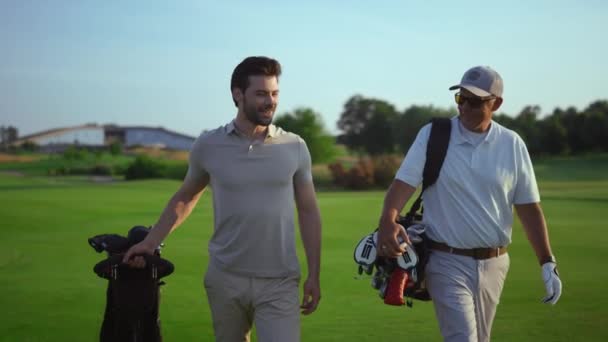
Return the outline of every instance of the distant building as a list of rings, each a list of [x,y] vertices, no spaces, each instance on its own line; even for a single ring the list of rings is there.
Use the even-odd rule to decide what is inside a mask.
[[[99,148],[110,145],[115,142],[119,142],[125,147],[145,146],[146,147],[156,147],[177,150],[190,150],[191,146],[195,139],[195,137],[167,130],[161,127],[129,126],[87,124],[85,125],[53,129],[44,131],[19,138],[12,144],[18,146],[28,141],[37,144],[43,151],[59,151],[64,149],[68,146],[75,145],[94,148]]]
[[[105,134],[104,137],[106,145],[110,144],[115,141],[120,141],[125,147],[142,146],[153,146],[175,150],[189,150],[195,139],[195,137],[167,130],[161,127],[129,126],[113,126],[107,125],[104,129]]]

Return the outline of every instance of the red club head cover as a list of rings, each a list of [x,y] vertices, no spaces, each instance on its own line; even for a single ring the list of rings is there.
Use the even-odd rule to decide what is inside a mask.
[[[398,267],[391,273],[391,275],[387,287],[385,296],[384,301],[385,304],[399,306],[406,304],[403,297],[405,287],[408,279],[408,272]]]

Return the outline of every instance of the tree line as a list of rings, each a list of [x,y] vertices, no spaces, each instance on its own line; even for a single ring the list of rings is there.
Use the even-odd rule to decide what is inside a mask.
[[[430,121],[431,117],[450,117],[458,114],[455,107],[445,109],[427,105],[413,105],[400,112],[393,104],[385,100],[355,95],[346,101],[337,124],[340,134],[336,137],[329,133],[325,126],[320,114],[309,108],[300,108],[281,114],[276,118],[275,123],[284,129],[300,135],[307,143],[314,163],[324,163],[332,161],[337,154],[336,143],[344,145],[354,154],[375,156],[395,153],[404,154],[413,142],[420,128]],[[556,108],[549,115],[542,115],[540,106],[534,105],[526,106],[515,116],[504,113],[494,114],[494,120],[502,125],[515,131],[524,139],[532,156],[575,155],[591,152],[608,152],[608,123],[608,100],[596,100],[581,111],[574,107]],[[0,149],[4,150],[19,136],[16,127],[2,125],[0,129]]]
[[[1,125],[0,128],[0,149],[4,150],[7,149],[8,145],[18,139],[18,130],[16,127],[12,126],[7,126]]]
[[[337,124],[341,134],[333,138],[325,128],[320,115],[309,108],[301,108],[278,116],[275,123],[287,130],[300,135],[307,142],[314,163],[322,163],[332,160],[335,155],[335,143],[343,144],[351,151],[361,155],[375,156],[395,153],[404,154],[413,142],[420,128],[430,121],[431,117],[450,117],[458,114],[455,107],[445,109],[432,106],[413,105],[400,112],[393,104],[385,100],[355,95],[346,101]],[[574,107],[556,108],[549,115],[542,115],[540,106],[534,105],[526,106],[515,116],[504,113],[495,113],[493,119],[502,125],[517,132],[525,141],[532,156],[536,157],[554,155],[574,155],[591,152],[608,152],[608,124],[608,100],[596,100],[581,111]]]

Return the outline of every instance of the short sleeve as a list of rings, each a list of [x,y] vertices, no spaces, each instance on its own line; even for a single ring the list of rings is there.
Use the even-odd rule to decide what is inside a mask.
[[[427,144],[430,134],[431,125],[429,124],[423,126],[418,133],[414,142],[409,149],[401,165],[396,174],[395,179],[399,180],[414,187],[418,187],[422,183],[423,177],[423,171],[426,160],[426,154]]]
[[[194,142],[190,151],[189,158],[189,163],[186,178],[200,178],[204,177],[208,175],[207,171],[203,168],[203,160],[204,154],[203,152],[204,148],[201,136]]]
[[[525,144],[522,139],[518,135],[516,143],[516,147],[521,163],[518,168],[517,177],[513,199],[513,204],[527,204],[540,202],[540,196],[531,159]]]
[[[296,171],[294,175],[294,183],[300,184],[305,183],[311,183],[313,180],[311,168],[311,157],[305,141],[299,137],[298,142],[298,165]]]

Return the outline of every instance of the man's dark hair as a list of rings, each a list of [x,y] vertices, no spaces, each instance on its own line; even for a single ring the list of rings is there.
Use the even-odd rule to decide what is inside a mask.
[[[249,76],[257,76],[261,75],[266,76],[275,76],[278,78],[281,74],[281,64],[276,60],[268,57],[260,56],[252,56],[244,59],[234,70],[231,79],[230,87],[231,91],[237,88],[241,90],[244,93],[249,85]],[[238,106],[237,102],[233,99],[235,106]]]

